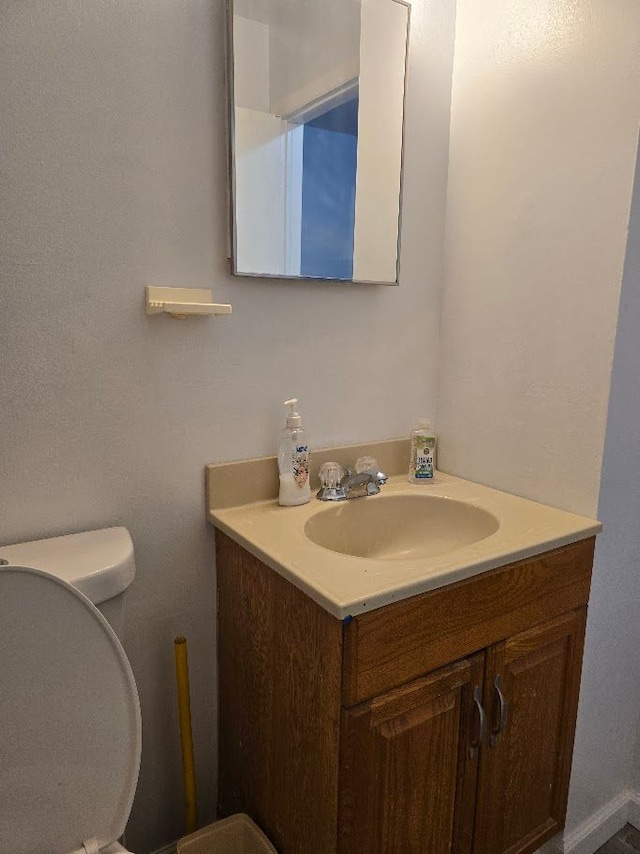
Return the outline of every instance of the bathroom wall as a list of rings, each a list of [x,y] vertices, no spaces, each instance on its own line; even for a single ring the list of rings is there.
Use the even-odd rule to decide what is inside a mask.
[[[0,156],[0,338],[3,356],[0,408],[2,415],[0,544],[116,524],[127,525],[135,542],[138,573],[128,599],[129,628],[126,644],[140,689],[144,723],[143,769],[126,843],[142,854],[175,839],[181,832],[181,779],[173,677],[173,637],[188,635],[201,821],[213,818],[216,786],[215,589],[212,531],[204,521],[203,466],[207,462],[271,453],[285,413],[280,401],[295,394],[317,445],[402,436],[423,412],[434,411],[452,57],[453,3],[442,0],[414,5],[408,85],[401,283],[400,288],[232,280],[227,273],[226,125],[224,95],[223,0],[113,0],[6,0],[0,18],[0,112],[3,122]],[[213,288],[216,300],[233,303],[233,316],[180,321],[143,314],[143,287],[148,284]]]
[[[320,2],[292,3],[287,0],[270,0],[268,6],[258,0],[240,0],[236,7],[239,13],[266,23],[269,27],[270,97],[270,110],[277,115],[285,115],[298,112],[317,99],[322,99],[329,92],[343,85],[358,74],[362,8],[360,0],[346,4],[341,0],[324,0]]]
[[[408,11],[403,5],[385,0],[369,1],[362,4],[358,95],[359,99],[357,163],[353,265],[353,278],[359,281],[373,281],[377,277],[387,282],[396,282],[397,271],[398,220],[401,185],[403,109]],[[388,57],[393,73],[380,60],[381,56]]]
[[[285,252],[284,230],[285,214],[286,162],[285,123],[269,111],[269,28],[266,24],[234,14],[234,37],[235,55],[245,60],[234,62],[234,93],[235,105],[234,118],[236,217],[236,237],[237,269],[245,271],[259,270],[266,274],[285,271]]]
[[[637,532],[640,515],[640,444],[637,439],[640,420],[640,379],[638,375],[640,358],[640,174],[637,167],[616,339],[598,512],[605,529],[598,539],[589,618],[571,793],[570,818],[575,827],[601,809],[609,821],[624,818],[624,807],[619,797],[628,786],[640,793],[639,763],[634,763],[634,744],[640,749],[637,731],[640,703],[640,599],[638,595],[638,570],[640,566],[640,537]],[[629,817],[640,819],[638,808]]]
[[[640,5],[634,0],[579,0],[546,4],[536,0],[461,0],[458,6],[453,90],[445,281],[442,310],[438,418],[441,467],[494,486],[594,517],[598,511],[610,382],[640,119]],[[589,831],[585,824],[629,784],[632,736],[637,714],[638,673],[633,648],[633,585],[637,549],[627,511],[621,521],[625,537],[614,545],[614,529],[601,538],[596,556],[567,830],[573,841]],[[623,390],[633,377],[628,362],[629,334],[625,332],[614,376],[614,406],[603,473],[601,513],[609,525],[632,488],[633,475],[617,481],[633,431],[635,389]],[[626,286],[637,291],[637,269]],[[632,297],[623,297],[623,317]]]
[[[438,415],[442,460],[455,472],[585,514],[596,514],[610,376],[640,111],[640,7],[635,0],[571,0],[549,3],[532,0],[463,0],[458,17],[453,96],[447,230],[448,261],[442,317]]]
[[[606,547],[612,551],[606,563],[619,568],[620,590],[612,600],[618,620],[623,620],[628,629],[628,635],[620,640],[632,645],[632,651],[624,656],[634,669],[625,675],[626,682],[640,685],[639,661],[637,651],[640,647],[640,602],[637,593],[637,581],[640,564],[640,539],[637,532],[637,523],[640,518],[640,444],[638,440],[638,425],[640,421],[640,379],[638,375],[640,360],[640,228],[640,156],[639,152],[621,297],[619,322],[616,342],[600,501],[600,513],[606,525],[608,536],[602,539],[601,557]],[[640,730],[637,734],[633,789],[640,793]],[[640,710],[640,697],[634,701],[635,710]]]

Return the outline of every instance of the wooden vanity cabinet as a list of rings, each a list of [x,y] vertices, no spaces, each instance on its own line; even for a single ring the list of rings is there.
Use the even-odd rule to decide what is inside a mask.
[[[563,827],[579,684],[585,616],[584,607],[508,639],[471,658],[445,668],[343,713],[339,854],[362,852],[445,852],[491,854],[534,851]],[[479,750],[481,714],[479,703],[484,711],[484,736]]]
[[[219,608],[220,763],[219,808],[222,815],[245,810],[258,822],[282,854],[529,854],[562,829],[565,817],[594,539],[584,540],[340,622],[303,593],[219,531],[216,535]]]
[[[473,726],[474,692],[482,689],[484,656],[478,655],[446,667],[382,696],[343,712],[341,762],[339,852],[447,852],[451,850],[470,851],[478,761],[479,726]]]
[[[498,854],[535,851],[542,843],[561,830],[564,825],[578,697],[586,615],[586,608],[581,608],[495,645],[487,651],[485,671],[485,693],[489,730],[488,746],[482,751],[478,778],[474,852]],[[506,716],[501,727],[501,702],[506,704]]]

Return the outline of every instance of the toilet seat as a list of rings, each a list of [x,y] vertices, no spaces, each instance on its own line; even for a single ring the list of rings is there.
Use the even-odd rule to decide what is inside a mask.
[[[70,852],[81,850],[85,840],[95,839],[100,850],[110,845],[123,834],[135,793],[141,755],[141,718],[137,690],[129,662],[114,632],[97,608],[79,591],[60,579],[36,569],[12,566],[0,567],[0,784],[0,840],[9,840],[12,854],[32,854],[36,852]]]

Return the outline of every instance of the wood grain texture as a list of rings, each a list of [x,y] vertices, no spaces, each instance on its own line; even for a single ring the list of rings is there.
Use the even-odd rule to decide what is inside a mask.
[[[281,854],[335,854],[337,833],[340,700],[342,642],[342,624],[293,586],[217,530],[216,537],[219,621],[218,636],[219,664],[219,739],[220,743],[219,808],[221,815],[245,811],[260,825]]]
[[[493,686],[498,674],[502,679],[502,690],[508,704],[507,725],[498,737],[497,744],[483,748],[480,769],[474,854],[529,854],[558,832],[564,825],[579,687],[586,609],[580,609],[509,639],[488,650],[485,675],[485,704],[490,725],[495,731],[499,717],[498,695]]]
[[[583,541],[369,613],[343,625],[302,592],[218,531],[216,536],[219,604],[220,756],[220,813],[248,812],[284,854],[530,854],[564,825],[580,677],[582,649],[594,541]],[[494,747],[485,741],[478,756],[468,752],[479,736],[479,717],[472,690],[479,685],[490,728],[495,729],[500,714],[493,682],[500,673],[509,706],[508,723]]]
[[[591,538],[474,577],[358,616],[347,625],[345,632],[345,661],[343,675],[343,701],[346,706],[354,705],[455,660],[460,659],[537,624],[586,604],[588,600],[595,538]]]
[[[469,854],[471,847],[460,847],[465,839],[470,843],[475,795],[475,768],[469,774],[465,767],[478,765],[468,759],[468,741],[470,705],[474,682],[482,679],[483,655],[472,660],[459,662],[374,700],[343,712],[339,854],[441,854],[452,851]],[[457,828],[459,811],[461,823],[469,826]]]
[[[473,847],[474,824],[476,805],[477,781],[479,766],[479,755],[477,751],[472,756],[471,748],[478,745],[481,732],[478,710],[474,701],[474,691],[477,686],[482,696],[486,653],[482,652],[469,658],[471,671],[469,683],[465,685],[462,694],[462,723],[458,761],[455,812],[452,845],[449,854],[471,854]]]

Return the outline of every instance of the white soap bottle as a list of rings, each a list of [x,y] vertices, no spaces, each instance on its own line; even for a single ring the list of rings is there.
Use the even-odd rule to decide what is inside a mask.
[[[427,484],[433,482],[435,470],[436,438],[435,433],[428,419],[422,419],[416,428],[412,430],[410,435],[411,445],[410,463],[408,481],[415,484]]]
[[[309,465],[310,461],[309,438],[301,423],[301,416],[296,410],[297,399],[285,400],[285,405],[291,408],[286,420],[286,426],[282,434],[278,451],[278,461],[280,481],[279,504],[283,506],[295,506],[304,504],[310,501],[311,495],[309,481]]]

